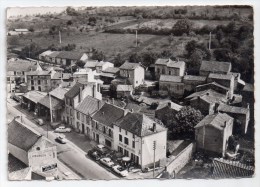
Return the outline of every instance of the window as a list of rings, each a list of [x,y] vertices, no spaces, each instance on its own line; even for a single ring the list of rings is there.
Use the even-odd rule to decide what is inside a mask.
[[[122,136],[123,135],[119,134],[119,141],[122,142]]]
[[[162,74],[165,74],[165,69],[162,69]]]
[[[38,84],[41,84],[41,80],[38,80]]]
[[[34,90],[34,86],[31,86],[31,90]]]
[[[33,76],[31,76],[31,79],[33,79]]]
[[[125,135],[127,135],[127,131],[125,131]]]
[[[132,148],[135,148],[135,141],[132,141]]]
[[[135,139],[135,135],[133,133],[133,139]]]
[[[121,127],[119,127],[119,132],[121,132]]]
[[[34,80],[31,80],[31,84],[34,84]]]
[[[109,136],[112,137],[112,131],[113,130],[109,129]]]
[[[53,158],[55,158],[55,152],[53,152]]]
[[[73,114],[72,113],[72,109],[70,109],[70,113],[71,117]]]
[[[103,128],[103,133],[106,133],[106,129],[104,125]]]
[[[157,72],[160,73],[160,68],[159,69],[158,67]]]
[[[41,87],[39,85],[38,87],[38,91],[41,91]]]
[[[81,113],[77,112],[77,117],[78,121],[80,118],[80,114]]]
[[[169,75],[171,75],[171,71],[169,71]]]
[[[125,156],[129,156],[129,152],[126,150],[124,150],[124,154]]]
[[[136,84],[138,84],[138,81],[136,81]]]
[[[7,81],[10,81],[10,77],[7,77]]]
[[[119,146],[118,147],[118,152],[123,153],[123,148]]]
[[[14,71],[14,75],[16,75],[16,71]]]
[[[124,139],[124,142],[127,146],[128,144],[128,138],[126,136]]]

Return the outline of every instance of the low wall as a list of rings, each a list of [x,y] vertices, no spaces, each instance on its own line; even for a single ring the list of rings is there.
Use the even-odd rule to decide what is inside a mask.
[[[166,167],[166,171],[167,171],[171,174],[176,174],[191,160],[192,156],[192,155],[195,151],[196,150],[195,143],[191,143],[177,155],[174,160],[171,161]]]

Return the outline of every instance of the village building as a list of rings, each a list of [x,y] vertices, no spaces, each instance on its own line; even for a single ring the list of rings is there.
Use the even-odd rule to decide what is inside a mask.
[[[230,62],[211,61],[202,61],[200,68],[199,74],[201,75],[199,76],[207,76],[211,73],[218,74],[227,74],[231,71],[231,67],[232,67]]]
[[[165,161],[166,157],[167,132],[167,129],[150,118],[143,114],[137,113],[133,113],[129,112],[126,116],[114,123],[114,149],[128,157],[143,169],[146,167],[150,167],[153,166],[154,160],[153,155],[153,151],[155,155],[155,165],[160,166]]]
[[[33,129],[28,127],[23,124],[22,119],[15,119],[8,124],[8,149],[9,153],[21,161],[27,166],[34,172],[47,177],[56,177],[58,173],[57,162],[57,154],[56,145],[46,138]]]
[[[186,104],[190,104],[190,106],[198,110],[200,110],[203,115],[214,114],[216,111],[217,107],[219,103],[226,103],[228,102],[227,95],[215,91],[211,89],[207,89],[202,91],[196,92],[192,94],[185,98],[185,102]]]
[[[173,97],[178,98],[182,97],[184,93],[184,86],[185,88],[183,81],[183,77],[179,76],[167,75],[161,75],[159,81],[159,89],[164,91],[168,91],[168,94]]]
[[[227,73],[230,74],[234,76],[234,91],[241,91],[244,87],[246,83],[241,79],[241,75],[240,73],[232,72]]]
[[[119,74],[120,71],[119,68],[115,67],[109,67],[105,69],[100,73],[100,78],[103,82],[104,80],[104,84],[111,84],[111,81],[115,79]]]
[[[101,109],[101,108],[105,103],[102,101],[91,96],[86,96],[79,104],[75,109],[75,113],[76,119],[75,117],[76,131],[78,131],[80,133],[84,134],[90,138],[92,138],[93,140],[92,133],[92,117],[97,111]]]
[[[215,113],[217,114],[208,115],[201,121],[195,126],[195,137],[197,150],[202,150],[210,154],[214,153],[223,156],[225,156],[229,137],[232,135],[233,125],[234,119],[228,115],[220,113]]]
[[[114,66],[114,64],[110,62],[108,62],[100,61],[96,66],[96,72],[99,73],[100,73],[104,70],[108,68],[113,68]]]
[[[225,113],[234,118],[234,127],[233,132],[236,134],[246,134],[247,132],[248,126],[250,119],[250,112],[249,103],[247,108],[232,106],[221,103],[218,107],[217,110],[222,113]]]
[[[85,68],[84,69],[82,68],[80,69],[79,69],[74,73],[73,74],[73,81],[77,82],[82,81],[94,82],[95,78],[94,79],[96,72],[94,71],[91,70],[93,69]]]
[[[186,66],[184,61],[174,61],[170,59],[164,59],[160,58],[156,60],[155,65],[155,75],[158,80],[160,77],[160,75],[167,75],[180,76],[184,76],[185,72]]]
[[[254,167],[243,164],[237,161],[225,160],[227,159],[219,158],[214,158],[213,161],[213,172],[211,177],[217,179],[232,178],[238,178],[253,177],[254,173]]]
[[[31,90],[35,90],[40,91],[47,92],[51,91],[51,71],[31,71],[26,73],[26,81],[29,92]]]
[[[133,86],[131,85],[117,85],[117,89],[116,90],[117,94],[117,98],[121,98],[130,96],[131,94],[132,96],[133,90]]]
[[[116,106],[111,104],[106,103],[93,115],[92,120],[92,128],[93,134],[92,138],[98,143],[102,144],[112,149],[114,148],[114,136],[116,136],[116,132],[114,132],[114,129],[113,124],[121,118],[125,116],[127,112],[127,111],[122,108]]]
[[[92,69],[92,71],[95,71],[96,69],[97,64],[99,63],[98,60],[86,60],[85,63],[84,68]]]
[[[45,51],[40,54],[39,55],[39,60],[43,61],[52,62],[52,60],[49,55],[50,55],[54,52],[50,50],[46,50],[48,51]]]
[[[15,90],[15,86],[18,84],[27,82],[26,81],[26,73],[32,71],[36,71],[37,67],[39,69],[40,67],[38,66],[40,65],[35,62],[14,58],[16,59],[12,59],[8,60],[7,65],[7,72],[6,76],[7,82],[7,91],[9,92]]]
[[[50,83],[51,83],[51,90],[55,89],[55,88],[59,87],[62,82],[70,82],[72,81],[72,77],[70,73],[64,73],[60,72],[52,71]]]
[[[196,90],[196,86],[206,83],[206,81],[207,77],[203,76],[187,75],[186,74],[183,78],[184,88],[185,91],[190,92],[194,91]]]
[[[124,64],[119,67],[120,71],[120,76],[125,79],[126,79],[127,83],[132,84],[134,88],[144,83],[144,71],[145,73],[144,67],[139,64],[140,63],[135,63],[125,62]]]
[[[66,121],[66,123],[70,125],[71,127],[76,128],[75,123],[75,109],[84,98],[89,95],[100,100],[102,100],[102,95],[100,92],[100,85],[96,83],[90,82],[77,82],[65,95],[65,108],[64,117]]]

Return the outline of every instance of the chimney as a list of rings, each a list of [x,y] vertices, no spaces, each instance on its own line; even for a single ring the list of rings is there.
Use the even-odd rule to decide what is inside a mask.
[[[227,122],[225,120],[224,124],[224,128],[226,128]]]
[[[153,126],[152,131],[155,132],[156,132],[156,123],[153,123]]]
[[[80,86],[79,101],[80,103],[82,99],[82,87]]]
[[[171,102],[168,102],[168,107],[171,108]]]
[[[247,103],[247,109],[250,109],[250,105],[251,104]]]
[[[96,98],[96,93],[97,89],[96,91],[96,85],[94,83],[93,88],[93,97]]]

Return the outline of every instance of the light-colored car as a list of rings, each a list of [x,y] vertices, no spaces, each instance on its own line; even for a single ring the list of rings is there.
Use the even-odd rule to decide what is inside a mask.
[[[105,158],[101,158],[100,161],[101,163],[109,167],[113,167],[114,166],[114,162],[109,158],[107,157]]]
[[[128,171],[126,169],[119,165],[115,165],[117,166],[112,167],[112,170],[121,176],[124,177],[128,176]]]
[[[57,128],[53,131],[57,133],[62,133],[71,132],[71,128],[66,128],[65,126],[61,126]]]
[[[65,138],[65,137],[62,136],[61,135],[57,136],[57,138],[55,140],[60,143],[62,144],[66,144],[67,142]]]
[[[36,120],[37,124],[41,126],[45,124],[44,123],[43,119],[39,118],[37,119]]]

